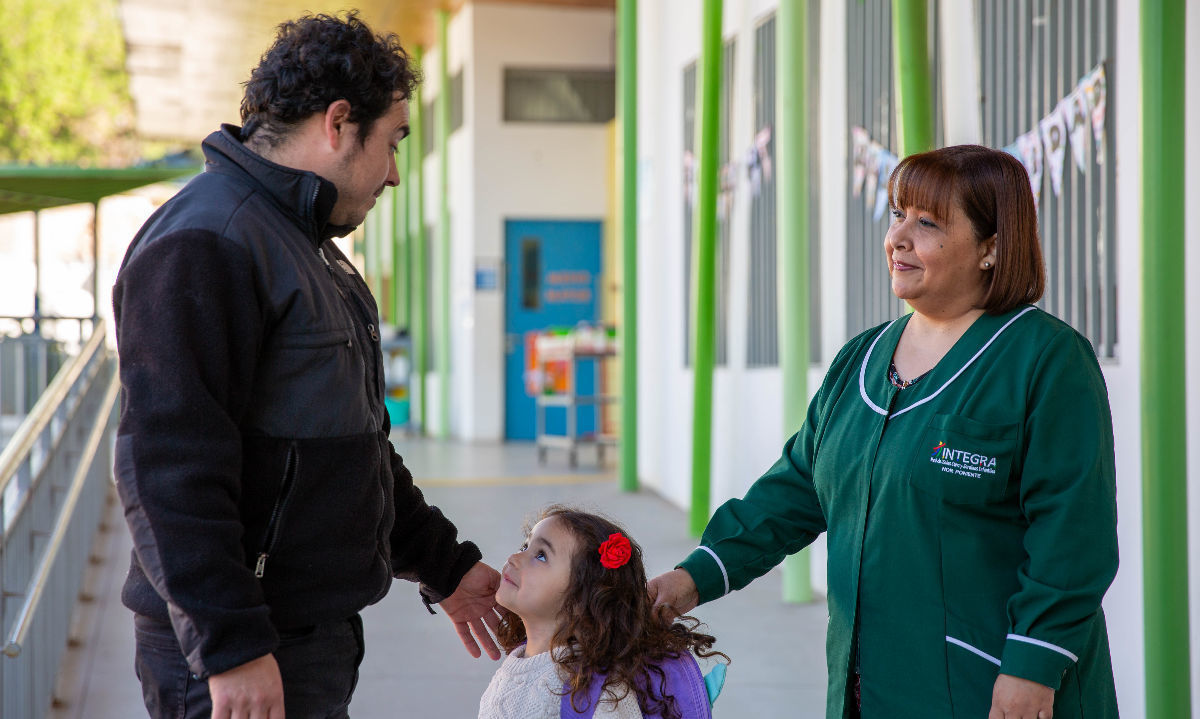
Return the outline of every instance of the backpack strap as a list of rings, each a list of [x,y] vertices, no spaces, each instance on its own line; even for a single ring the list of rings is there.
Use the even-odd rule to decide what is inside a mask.
[[[572,704],[569,684],[564,683],[563,689],[564,693],[560,701],[560,719],[592,719],[600,701],[606,675],[600,674],[592,677],[582,710],[577,711]]]

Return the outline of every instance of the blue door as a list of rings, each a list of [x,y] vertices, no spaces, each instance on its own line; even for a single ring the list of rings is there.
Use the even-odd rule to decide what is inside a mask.
[[[508,220],[505,227],[506,263],[506,438],[512,440],[533,440],[535,436],[535,402],[526,381],[527,345],[532,334],[552,328],[571,328],[582,322],[596,323],[600,320],[601,223],[597,221],[537,220]],[[547,407],[547,434],[564,434],[567,409]],[[589,365],[580,365],[577,377],[577,391],[584,396],[595,390],[595,370]],[[585,406],[578,414],[578,434],[585,435],[596,430],[594,410]]]

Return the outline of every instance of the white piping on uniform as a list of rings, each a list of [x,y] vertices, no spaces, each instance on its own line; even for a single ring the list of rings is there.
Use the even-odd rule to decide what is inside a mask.
[[[1070,651],[1056,645],[1041,640],[1014,634],[1008,634],[1006,639],[1024,642],[1057,652],[1069,658],[1074,662],[1078,662],[1078,657]]]
[[[701,545],[696,548],[702,550],[703,550],[709,554],[716,562],[721,571],[724,583],[724,594],[728,594],[730,591],[730,587],[729,578],[725,566],[716,553],[711,548]]]
[[[876,337],[870,346],[862,363],[859,380],[860,394],[865,403],[877,413],[885,416],[888,414],[886,409],[880,407],[871,400],[866,391],[865,384],[865,377],[867,365],[875,346],[883,335],[899,318],[890,322]]]
[[[998,666],[1001,666],[1001,661],[977,648],[963,641],[947,635],[945,638],[947,642],[951,643],[977,655]]]
[[[1028,312],[1037,308],[1031,306],[1023,310],[1013,317],[997,330],[993,335],[955,374],[933,393],[909,406],[888,415],[888,419],[894,419],[913,409],[933,400],[964,372],[1012,323]],[[860,393],[865,402],[877,413],[886,415],[887,412],[874,403],[867,395],[865,387],[865,377],[867,365],[875,344],[883,333],[882,331],[872,344],[863,360],[860,372]],[[884,328],[884,332],[890,327],[892,322]]]

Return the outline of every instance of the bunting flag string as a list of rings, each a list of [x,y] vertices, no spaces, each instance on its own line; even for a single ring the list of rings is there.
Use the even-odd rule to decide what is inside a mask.
[[[1082,77],[1067,95],[1059,100],[1048,114],[1002,149],[1017,158],[1028,171],[1035,203],[1040,205],[1043,176],[1049,175],[1051,189],[1056,197],[1061,195],[1065,170],[1067,166],[1066,156],[1069,145],[1074,166],[1080,173],[1088,170],[1088,130],[1090,126],[1094,157],[1097,164],[1104,163],[1105,127],[1107,86],[1105,66],[1103,60]],[[873,138],[864,127],[855,126],[850,129],[852,166],[851,189],[853,197],[863,197],[864,206],[872,208],[872,217],[878,222],[887,210],[886,183],[900,159]]]
[[[1081,172],[1087,172],[1087,127],[1092,127],[1093,147],[1096,164],[1104,164],[1106,100],[1106,78],[1103,60],[1079,80],[1070,92],[1056,104],[1049,114],[1040,120],[1035,128],[1023,134],[1003,149],[1021,160],[1029,174],[1035,201],[1039,201],[1043,174],[1049,174],[1051,187],[1055,196],[1061,196],[1066,150],[1069,141],[1075,167]]]
[[[852,154],[852,181],[851,190],[854,197],[862,197],[866,206],[872,208],[872,216],[875,221],[882,219],[887,209],[887,184],[891,174],[899,162],[899,157],[871,138],[866,128],[856,126],[851,128]]]
[[[733,210],[735,194],[741,181],[740,173],[744,168],[751,193],[756,197],[761,193],[763,184],[772,182],[774,171],[771,153],[772,127],[768,124],[757,131],[750,146],[743,154],[741,159],[731,159],[718,167],[717,216],[720,221],[729,218]],[[696,199],[697,157],[691,150],[685,150],[682,157],[682,176],[684,201],[688,207],[693,207]]]

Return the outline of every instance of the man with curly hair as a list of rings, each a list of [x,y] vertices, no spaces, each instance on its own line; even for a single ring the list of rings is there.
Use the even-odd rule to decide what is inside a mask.
[[[342,17],[308,16],[285,24],[245,86],[241,127],[226,125],[203,141],[206,169],[147,221],[127,251],[113,292],[123,393],[115,473],[135,547],[121,599],[135,613],[136,667],[150,716],[244,718],[346,717],[364,648],[359,610],[383,598],[393,577],[418,581],[425,605],[441,604],[471,655],[500,656],[488,631],[498,620],[494,598],[500,579],[474,544],[458,540],[455,526],[425,500],[389,439],[377,309],[366,283],[329,238],[344,236],[361,223],[383,190],[399,183],[394,150],[408,133],[408,103],[421,77],[394,35],[375,35],[353,12]]]

